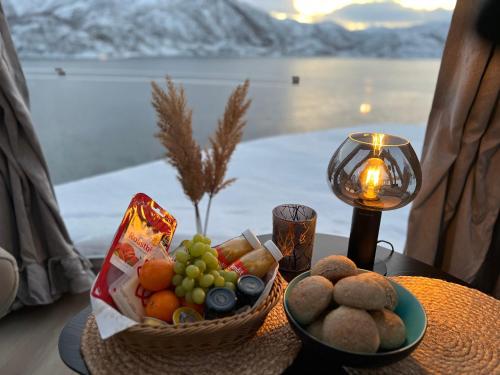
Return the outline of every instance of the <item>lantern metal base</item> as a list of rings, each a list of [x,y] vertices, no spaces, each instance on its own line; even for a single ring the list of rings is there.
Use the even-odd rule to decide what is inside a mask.
[[[353,212],[347,256],[356,263],[357,267],[368,270],[374,270],[374,264],[381,218],[381,211],[374,211],[354,207]],[[382,266],[376,266],[383,272],[387,272],[385,264]]]

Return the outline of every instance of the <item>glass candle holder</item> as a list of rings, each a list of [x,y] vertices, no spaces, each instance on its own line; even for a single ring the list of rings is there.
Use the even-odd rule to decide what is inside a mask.
[[[272,237],[273,241],[280,249],[283,255],[279,269],[285,280],[289,281],[299,274],[310,269],[314,244],[316,223],[317,215],[314,209],[300,204],[284,204],[273,208],[273,233]]]

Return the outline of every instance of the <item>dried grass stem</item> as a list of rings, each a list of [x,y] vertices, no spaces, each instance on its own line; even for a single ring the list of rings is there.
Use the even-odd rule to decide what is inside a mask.
[[[192,124],[192,110],[188,108],[183,87],[176,88],[169,76],[166,76],[167,92],[163,91],[158,84],[152,81],[152,104],[156,111],[159,131],[156,135],[166,149],[165,155],[168,162],[176,168],[178,173],[177,177],[181,184],[186,195],[193,203],[195,210],[197,230],[201,234],[202,228],[199,207],[199,203],[205,193],[209,194],[209,199],[205,218],[204,235],[206,233],[212,200],[217,193],[234,182],[234,178],[225,180],[225,176],[230,159],[237,145],[241,140],[246,123],[245,116],[252,101],[246,98],[250,82],[247,80],[233,91],[228,100],[223,117],[219,119],[217,128],[214,135],[209,138],[209,148],[203,151],[193,137]]]

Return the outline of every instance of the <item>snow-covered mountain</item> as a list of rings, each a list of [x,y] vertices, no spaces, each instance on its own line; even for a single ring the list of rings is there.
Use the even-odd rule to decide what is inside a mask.
[[[21,56],[27,58],[54,57],[92,58],[105,56],[111,58],[173,56],[317,56],[322,55],[384,57],[437,57],[441,55],[449,24],[445,22],[429,23],[409,28],[395,29],[375,28],[352,32],[332,22],[305,24],[289,20],[277,20],[266,13],[236,0],[34,0],[28,2],[16,0],[3,0],[3,6],[9,22],[14,41]]]

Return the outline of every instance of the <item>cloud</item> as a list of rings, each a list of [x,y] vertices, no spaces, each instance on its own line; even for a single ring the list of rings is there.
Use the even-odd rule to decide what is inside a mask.
[[[430,11],[405,7],[392,0],[370,2],[368,3],[354,3],[346,6],[325,16],[320,16],[307,19],[299,15],[293,5],[293,0],[243,0],[244,2],[257,7],[282,18],[290,18],[308,22],[333,21],[340,24],[349,29],[364,29],[370,27],[405,27],[427,22],[450,22],[452,12],[444,9],[438,9]]]
[[[293,0],[243,0],[242,2],[246,3],[264,10],[268,12],[280,12],[284,13],[291,14],[295,13],[296,11],[293,5]]]
[[[451,17],[451,11],[440,9],[431,11],[419,10],[404,7],[394,2],[374,2],[376,3],[358,4],[349,5],[330,14],[328,18],[335,20],[370,23],[400,23],[405,22],[414,24],[416,23],[436,21],[449,21]]]

